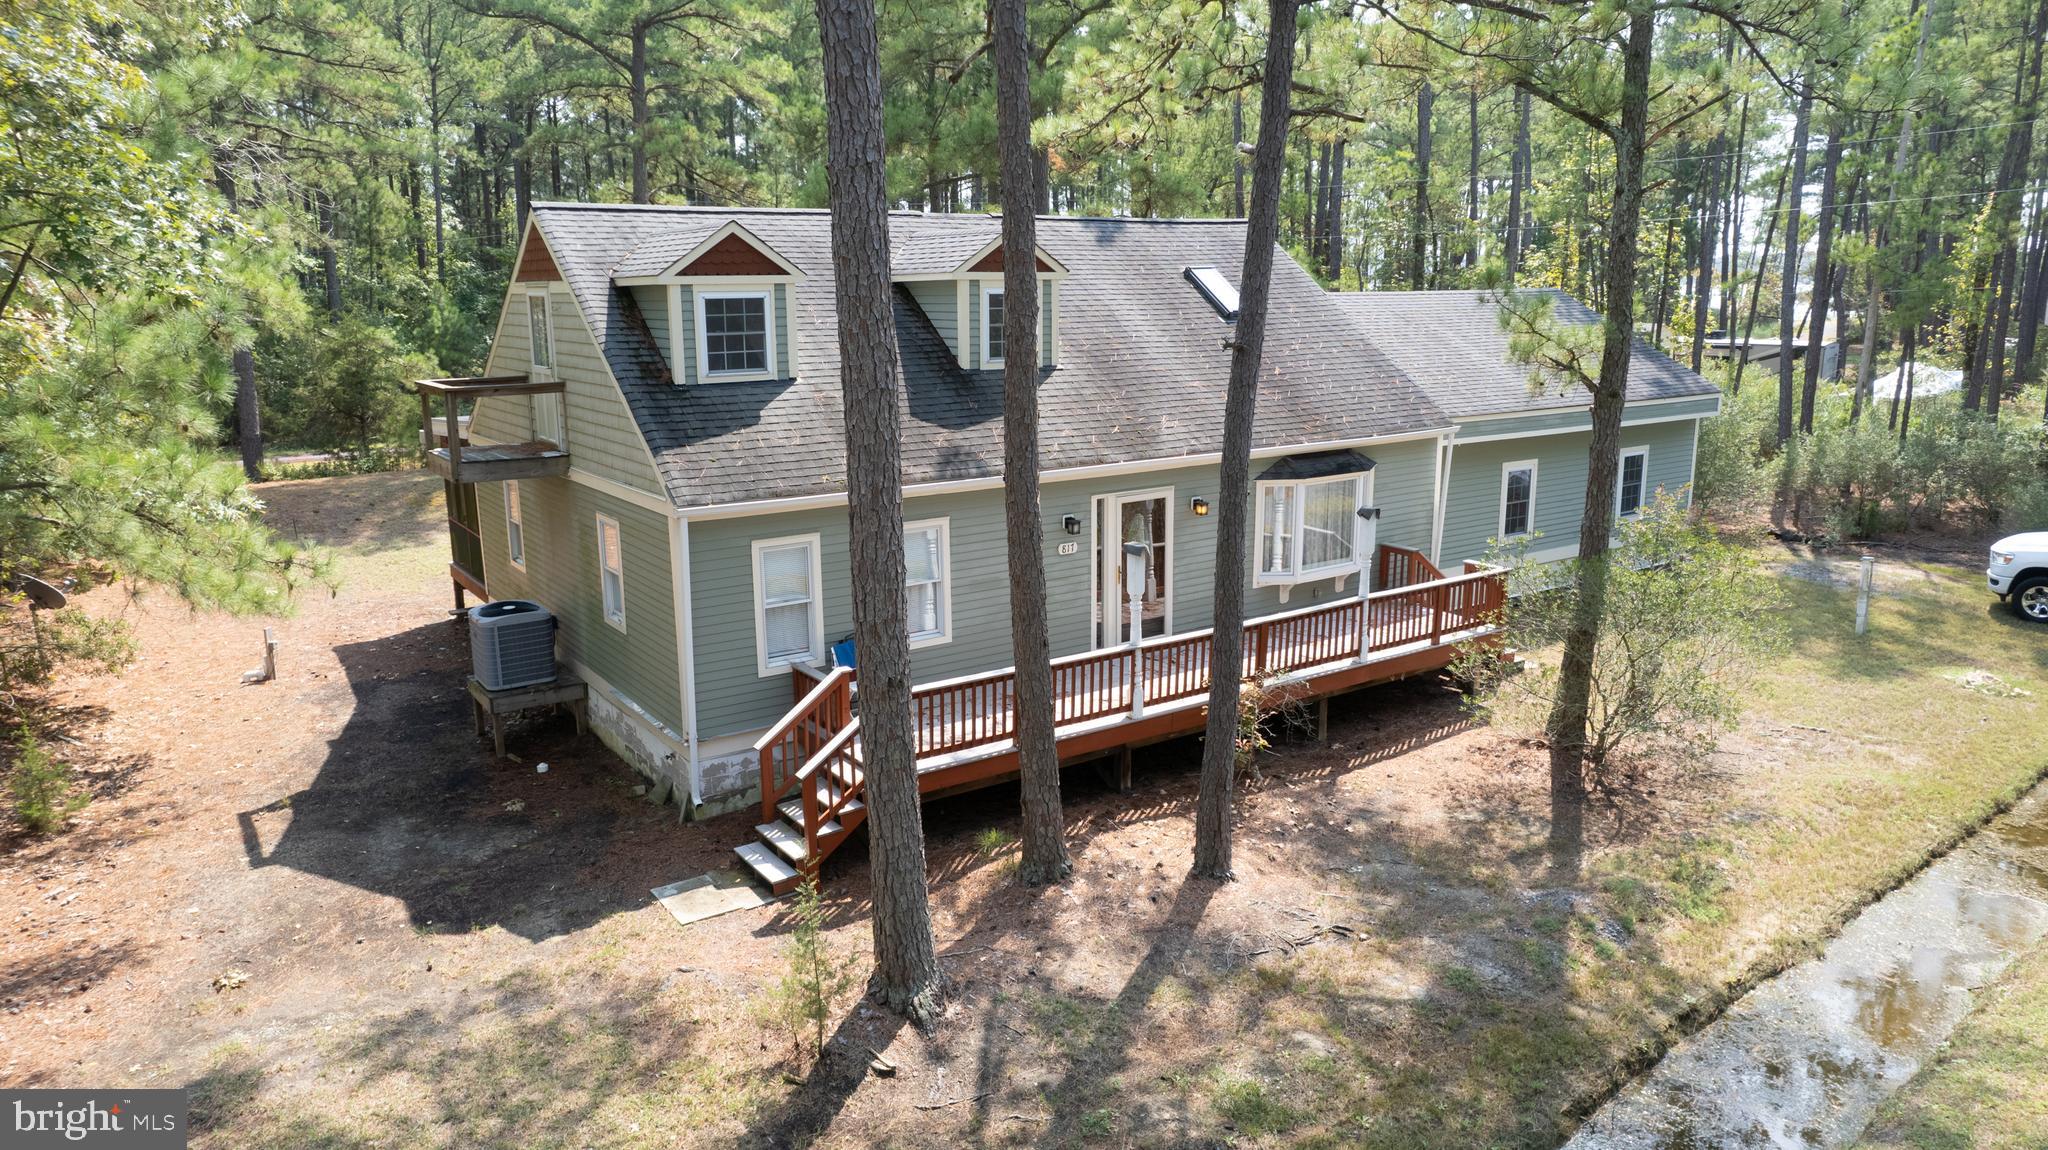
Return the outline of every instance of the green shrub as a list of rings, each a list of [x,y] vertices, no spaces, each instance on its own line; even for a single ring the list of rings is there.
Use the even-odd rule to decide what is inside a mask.
[[[1664,492],[1643,516],[1618,524],[1615,547],[1600,561],[1607,564],[1607,589],[1594,661],[1586,771],[1595,785],[1657,765],[1682,766],[1703,761],[1738,715],[1743,682],[1781,642],[1774,619],[1778,588],[1749,549],[1724,541],[1711,529],[1694,521],[1672,495]],[[1527,665],[1508,664],[1486,645],[1462,653],[1452,669],[1470,684],[1469,706],[1491,724],[1538,738],[1554,701],[1559,675],[1551,654],[1561,644],[1574,612],[1579,559],[1548,566],[1516,565],[1509,604],[1502,616],[1502,646],[1532,656]]]
[[[15,761],[8,781],[16,817],[34,834],[50,834],[62,829],[70,817],[90,803],[90,796],[77,787],[70,765],[50,757],[25,726],[17,738]]]

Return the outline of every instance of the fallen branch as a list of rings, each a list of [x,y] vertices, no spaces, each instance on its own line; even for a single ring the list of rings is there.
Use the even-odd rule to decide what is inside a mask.
[[[914,1109],[922,1111],[932,1111],[942,1109],[962,1103],[978,1101],[984,1098],[992,1096],[993,1091],[986,1091],[967,1097],[959,1098],[937,1103],[915,1104]]]

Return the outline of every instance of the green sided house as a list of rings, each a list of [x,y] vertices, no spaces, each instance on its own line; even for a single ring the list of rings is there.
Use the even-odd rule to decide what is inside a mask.
[[[431,439],[430,464],[447,481],[455,595],[538,600],[558,617],[558,657],[590,683],[589,717],[603,740],[644,775],[669,780],[689,817],[758,804],[762,822],[741,857],[778,889],[817,865],[861,823],[861,765],[829,219],[825,212],[543,204],[532,210],[485,377],[420,383],[430,436],[470,408],[469,436]],[[1471,292],[1330,294],[1278,253],[1255,432],[1248,569],[1213,570],[1222,417],[1245,223],[1044,217],[1038,227],[1043,538],[1061,756],[1076,760],[1199,729],[1208,685],[1209,613],[1218,577],[1243,590],[1247,673],[1310,699],[1445,666],[1459,644],[1484,636],[1504,592],[1500,573],[1479,561],[1495,536],[1534,535],[1538,557],[1569,555],[1582,505],[1588,419],[1581,397],[1532,394],[1488,301]],[[930,794],[966,789],[1012,773],[1009,611],[1002,501],[1003,250],[996,216],[891,216],[902,425],[905,535],[921,789]],[[1690,480],[1697,421],[1719,405],[1711,385],[1645,346],[1632,369],[1621,515]]]

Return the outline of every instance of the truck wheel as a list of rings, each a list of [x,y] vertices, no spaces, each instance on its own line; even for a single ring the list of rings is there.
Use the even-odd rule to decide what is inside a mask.
[[[2038,623],[2048,624],[2048,576],[2035,575],[2020,580],[2011,590],[2009,601],[2013,609],[2021,618]]]

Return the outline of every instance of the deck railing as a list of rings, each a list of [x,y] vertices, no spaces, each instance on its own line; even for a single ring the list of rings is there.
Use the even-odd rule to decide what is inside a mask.
[[[1205,630],[1144,641],[1136,647],[1107,648],[1055,659],[1052,664],[1056,725],[1061,727],[1140,712],[1144,708],[1201,696],[1208,692],[1212,631]],[[1370,594],[1371,651],[1427,641],[1431,645],[1486,624],[1503,601],[1501,573],[1477,564],[1467,564],[1464,573]],[[1015,669],[1007,668],[914,687],[912,695],[913,731],[919,758],[955,753],[1004,741],[1014,734]],[[1244,640],[1244,675],[1265,680],[1361,658],[1359,599],[1350,599],[1247,621]]]
[[[1504,572],[1469,561],[1461,573],[1373,592],[1363,601],[1355,597],[1247,621],[1244,630],[1244,676],[1268,683],[1301,673],[1321,674],[1392,649],[1466,641],[1484,634],[1505,601]],[[793,787],[800,792],[807,869],[821,859],[820,835],[843,835],[865,812],[847,809],[865,794],[865,775],[852,669],[793,668],[791,680],[796,706],[753,745],[760,764],[763,821],[776,820],[776,806]],[[1055,723],[1061,728],[1118,717],[1140,718],[1147,708],[1196,699],[1209,691],[1213,631],[1203,630],[1053,659]],[[1015,676],[1013,667],[914,687],[911,698],[912,732],[919,762],[1006,741],[1014,734]],[[1417,552],[1418,563],[1399,561],[1396,574],[1434,572]],[[1369,642],[1361,644],[1361,620],[1370,621]]]
[[[1399,588],[1444,578],[1444,573],[1437,568],[1425,554],[1415,549],[1382,544],[1378,548],[1375,556],[1374,586],[1382,590]]]

